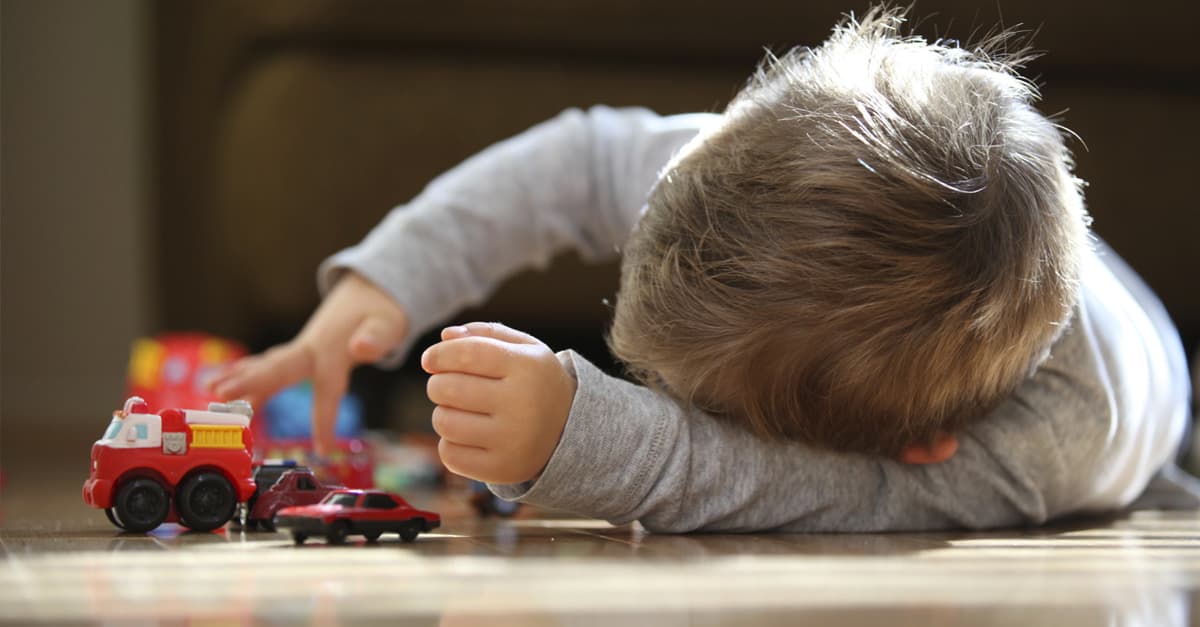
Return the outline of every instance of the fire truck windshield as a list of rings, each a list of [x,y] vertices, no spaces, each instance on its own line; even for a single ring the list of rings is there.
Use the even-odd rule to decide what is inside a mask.
[[[124,422],[121,418],[114,417],[105,432],[102,438],[104,440],[111,440],[117,436]]]

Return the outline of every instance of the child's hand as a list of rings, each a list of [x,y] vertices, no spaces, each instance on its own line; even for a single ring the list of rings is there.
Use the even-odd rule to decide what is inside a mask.
[[[460,327],[449,327],[442,332],[442,341],[426,350],[421,359],[422,367],[431,374],[427,387],[428,396],[437,405],[432,416],[433,429],[440,435],[439,453],[447,468],[460,475],[492,483],[517,483],[533,479],[541,473],[556,448],[574,399],[576,382],[546,345],[532,336],[496,323],[476,323]]]
[[[407,316],[402,308],[377,286],[351,271],[339,280],[296,338],[260,354],[246,357],[223,370],[208,385],[211,392],[223,399],[243,398],[257,405],[281,389],[311,377],[313,384],[312,432],[317,454],[328,455],[335,445],[334,429],[339,401],[346,390],[351,369],[358,364],[378,361],[407,334]]]

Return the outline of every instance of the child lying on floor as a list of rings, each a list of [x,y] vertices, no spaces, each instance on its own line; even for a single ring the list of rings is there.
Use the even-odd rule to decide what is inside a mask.
[[[1118,256],[1090,237],[1081,191],[1061,129],[1034,109],[1035,87],[1015,73],[1020,59],[897,35],[904,11],[879,9],[839,25],[825,44],[769,60],[722,113],[663,117],[639,109],[570,111],[479,154],[439,178],[409,204],[396,209],[360,244],[328,259],[318,273],[326,298],[297,339],[234,365],[213,383],[218,395],[256,399],[305,377],[315,380],[314,434],[328,445],[335,406],[355,363],[400,361],[416,337],[465,305],[478,302],[505,276],[572,246],[595,260],[622,253],[622,275],[608,344],[645,388],[607,376],[571,350],[555,353],[534,337],[492,322],[448,328],[422,356],[442,459],[453,472],[485,481],[503,497],[663,531],[724,530],[879,531],[1036,524],[1069,513],[1108,510],[1128,505],[1173,456],[1187,422],[1188,382],[1179,340],[1159,301]]]

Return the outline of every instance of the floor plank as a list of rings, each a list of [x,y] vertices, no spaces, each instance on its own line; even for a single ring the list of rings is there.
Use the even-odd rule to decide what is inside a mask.
[[[1041,529],[1008,532],[854,535],[657,535],[640,529],[528,509],[520,519],[479,519],[469,510],[462,492],[410,493],[415,505],[443,513],[443,527],[408,544],[393,540],[334,547],[315,539],[297,548],[282,534],[230,531],[188,534],[172,524],[148,535],[117,534],[102,514],[81,504],[79,468],[59,467],[41,472],[11,471],[0,498],[0,617],[2,623],[284,624],[545,625],[856,625],[1190,625],[1200,576],[1200,513],[1150,511]]]

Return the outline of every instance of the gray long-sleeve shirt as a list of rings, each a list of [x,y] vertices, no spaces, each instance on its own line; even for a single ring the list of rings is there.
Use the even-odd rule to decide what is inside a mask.
[[[561,441],[541,476],[526,484],[490,486],[502,496],[622,523],[637,520],[653,531],[723,530],[864,531],[991,527],[1039,523],[1063,514],[1120,508],[1135,499],[1155,472],[1169,462],[1183,435],[1189,394],[1186,367],[1178,338],[1159,301],[1117,256],[1099,243],[1084,262],[1080,299],[1074,317],[1045,364],[995,411],[959,434],[960,448],[951,461],[930,465],[908,465],[893,460],[834,452],[790,442],[767,442],[654,391],[607,376],[571,350],[559,355],[579,383]],[[702,114],[662,117],[643,109],[573,110],[487,149],[432,182],[415,200],[392,211],[361,243],[326,260],[318,275],[323,290],[345,269],[354,269],[383,288],[409,313],[411,336],[389,359],[392,364],[411,348],[411,340],[464,306],[481,301],[495,285],[518,269],[547,262],[557,252],[571,247],[592,260],[614,257],[636,222],[648,192],[672,154],[718,116]]]

